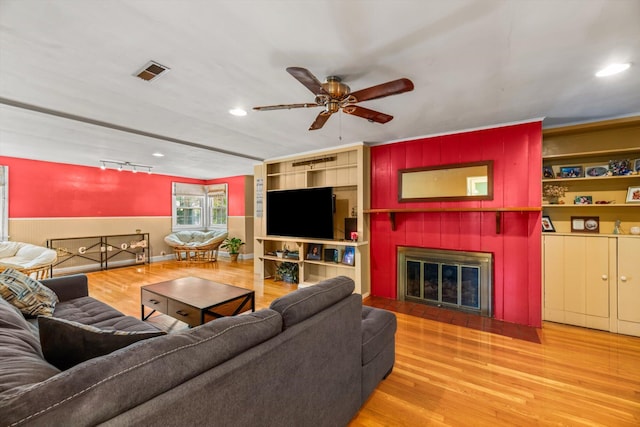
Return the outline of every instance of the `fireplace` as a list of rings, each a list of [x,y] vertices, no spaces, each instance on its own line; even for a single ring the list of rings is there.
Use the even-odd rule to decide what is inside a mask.
[[[476,314],[487,317],[492,317],[492,254],[488,253],[409,247],[398,247],[397,257],[398,263],[398,299],[403,300],[430,304]]]

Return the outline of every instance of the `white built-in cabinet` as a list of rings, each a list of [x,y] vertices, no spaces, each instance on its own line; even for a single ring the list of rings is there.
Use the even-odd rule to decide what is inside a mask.
[[[561,234],[547,234],[543,236],[544,248],[544,320],[632,335],[640,336],[640,237],[630,236],[596,236]]]

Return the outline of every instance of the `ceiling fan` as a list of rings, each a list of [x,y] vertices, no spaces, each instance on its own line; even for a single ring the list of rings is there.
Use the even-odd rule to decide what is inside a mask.
[[[359,102],[390,96],[413,90],[414,86],[410,79],[403,78],[356,91],[351,93],[349,86],[341,82],[340,78],[336,76],[329,76],[323,84],[307,69],[299,67],[289,67],[285,70],[311,91],[315,96],[314,102],[310,103],[286,104],[254,107],[254,110],[262,111],[284,109],[301,108],[324,107],[323,111],[319,113],[309,130],[316,130],[322,128],[331,115],[341,109],[344,113],[364,118],[371,122],[386,123],[393,119],[393,116],[355,105]]]

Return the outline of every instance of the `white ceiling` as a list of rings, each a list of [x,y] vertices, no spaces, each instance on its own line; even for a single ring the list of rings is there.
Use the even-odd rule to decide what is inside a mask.
[[[545,117],[545,127],[640,113],[640,0],[631,0],[173,0],[0,0],[0,155],[96,166],[101,158],[152,165],[154,173],[201,178],[213,178],[253,173],[253,165],[261,160],[359,142],[376,143]],[[342,113],[334,114],[321,130],[307,131],[320,109],[253,111],[252,107],[272,104],[313,102],[313,94],[284,70],[290,66],[305,67],[321,80],[330,75],[341,76],[353,91],[403,77],[411,79],[416,87],[412,92],[364,102],[359,105],[395,116],[391,122],[382,125]],[[172,69],[151,84],[131,76],[151,59]],[[594,72],[610,62],[633,62],[630,70],[607,79],[595,78]],[[246,117],[232,117],[227,110],[240,106],[250,111]],[[162,159],[150,156],[156,150],[166,154]]]

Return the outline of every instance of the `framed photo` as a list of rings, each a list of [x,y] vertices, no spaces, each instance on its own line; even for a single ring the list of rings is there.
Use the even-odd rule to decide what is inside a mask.
[[[608,165],[597,165],[595,166],[589,166],[585,167],[585,176],[588,177],[600,177],[608,175],[609,169]]]
[[[309,244],[308,249],[307,255],[307,259],[312,260],[321,260],[322,258],[322,244]]]
[[[552,167],[550,166],[543,166],[543,178],[547,179],[551,179],[555,178],[555,174]]]
[[[136,262],[139,263],[144,263],[145,261],[145,253],[143,252],[140,252],[136,253]]]
[[[640,203],[640,186],[633,186],[628,188],[628,190],[626,200],[627,203]]]
[[[352,267],[355,263],[355,247],[351,246],[346,246],[345,249],[342,260],[342,264],[352,265]]]
[[[551,220],[549,216],[542,215],[542,231],[545,232],[554,232],[556,231]]]
[[[599,233],[599,217],[587,216],[571,216],[571,232],[590,233]]]
[[[561,166],[560,169],[560,177],[563,178],[574,178],[583,177],[583,167],[581,166]]]
[[[633,171],[640,172],[640,159],[635,159],[633,165]]]
[[[577,205],[588,205],[593,204],[592,196],[576,196],[574,200],[574,204]]]

